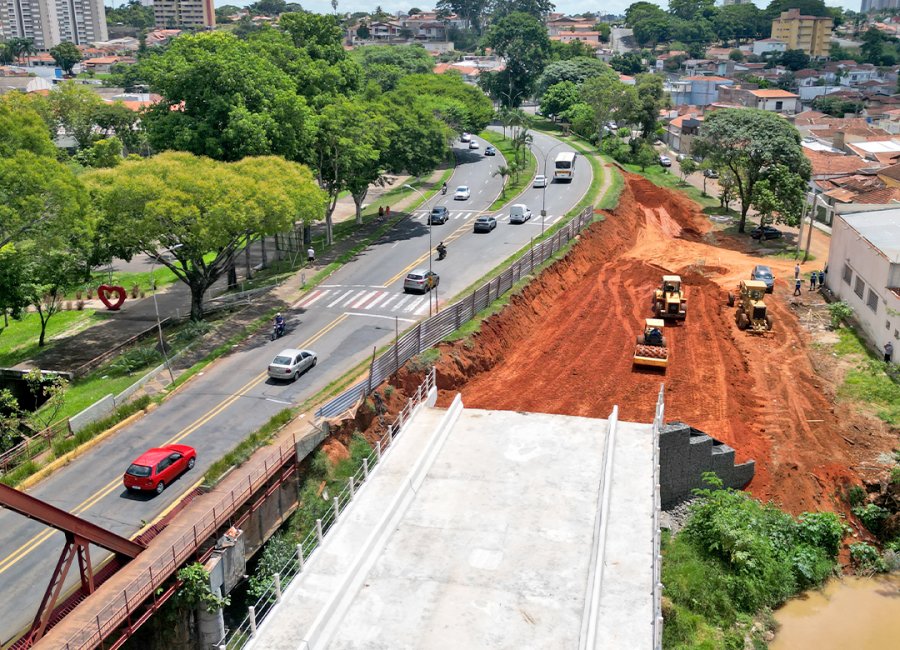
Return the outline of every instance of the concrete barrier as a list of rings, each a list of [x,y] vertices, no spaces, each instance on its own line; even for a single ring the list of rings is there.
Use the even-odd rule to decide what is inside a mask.
[[[348,608],[352,596],[362,583],[394,529],[413,499],[463,409],[461,395],[457,394],[431,439],[408,474],[400,489],[359,550],[353,563],[303,638],[297,648],[309,650],[325,646],[330,635],[329,627]]]
[[[72,431],[76,433],[90,424],[111,414],[116,408],[116,397],[112,394],[108,394],[96,402],[77,414],[71,417],[69,421]]]

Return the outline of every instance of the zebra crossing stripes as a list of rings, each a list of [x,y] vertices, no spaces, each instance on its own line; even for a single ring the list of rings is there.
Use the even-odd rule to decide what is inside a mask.
[[[461,220],[467,220],[472,217],[478,216],[483,213],[475,211],[449,211],[449,221]],[[548,215],[544,220],[543,224],[545,227],[552,225],[561,219],[562,215],[558,216]],[[420,210],[413,213],[413,219],[426,221],[430,211],[424,211]],[[498,223],[509,223],[509,213],[495,215]],[[525,224],[537,225],[541,225],[541,216],[535,215],[532,219],[528,220]]]
[[[357,311],[375,311],[421,315],[428,312],[430,294],[420,295],[397,293],[381,288],[358,288],[348,289],[338,286],[332,286],[328,288],[317,288],[292,306],[296,309],[307,309],[316,304],[329,308],[347,309]]]

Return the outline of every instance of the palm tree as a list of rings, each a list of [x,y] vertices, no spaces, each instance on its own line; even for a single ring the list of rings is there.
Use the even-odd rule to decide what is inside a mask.
[[[511,168],[513,164],[508,165],[510,166],[500,165],[498,168],[492,172],[492,176],[501,176],[503,183],[503,187],[500,195],[505,195],[506,185],[506,179],[510,176],[512,172]]]
[[[521,149],[522,164],[525,162],[525,149],[533,144],[533,136],[525,128],[521,128],[513,138],[513,145],[515,154],[514,156],[517,162],[519,159],[519,153]]]

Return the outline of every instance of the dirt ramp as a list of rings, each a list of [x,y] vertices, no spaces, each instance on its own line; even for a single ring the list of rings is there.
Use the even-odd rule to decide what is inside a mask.
[[[603,418],[618,404],[623,420],[651,421],[659,388],[665,382],[666,419],[685,421],[734,447],[739,461],[756,459],[756,475],[750,489],[756,496],[781,502],[791,511],[840,506],[835,496],[841,485],[857,476],[854,469],[875,456],[877,448],[890,448],[890,438],[864,418],[833,406],[833,388],[815,373],[810,360],[807,334],[787,305],[784,282],[767,301],[776,321],[774,332],[756,337],[736,329],[733,309],[726,307],[726,292],[760,260],[743,252],[723,249],[705,243],[710,222],[686,197],[658,187],[641,178],[628,175],[618,208],[585,231],[576,246],[510,302],[507,310],[486,320],[480,333],[469,340],[446,345],[436,370],[444,404],[459,390],[469,407],[545,412]],[[631,366],[635,339],[650,311],[652,292],[665,272],[681,274],[688,299],[688,320],[665,327],[670,361],[666,371]]]

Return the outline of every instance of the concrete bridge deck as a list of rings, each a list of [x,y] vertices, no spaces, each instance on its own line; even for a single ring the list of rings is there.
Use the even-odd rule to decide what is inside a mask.
[[[611,420],[497,411],[465,410],[458,400],[449,410],[423,409],[397,439],[393,448],[283,595],[247,647],[270,650],[329,648],[654,648],[653,558],[656,554],[653,433],[650,425],[619,423],[608,447]]]

